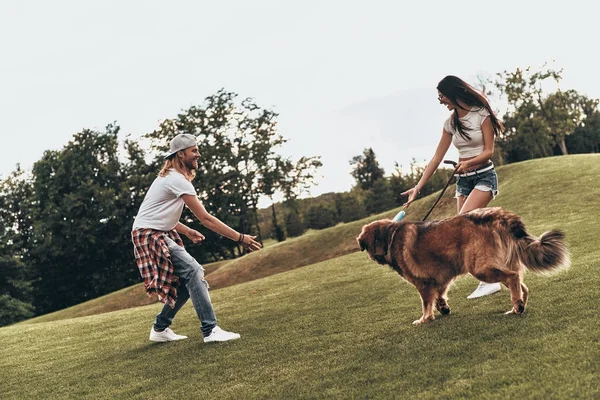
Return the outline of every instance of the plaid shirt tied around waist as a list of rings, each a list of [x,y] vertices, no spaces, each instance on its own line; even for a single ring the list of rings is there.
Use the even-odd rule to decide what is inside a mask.
[[[183,247],[183,243],[178,233],[174,230],[165,232],[151,229],[137,229],[131,232],[135,258],[140,274],[143,279],[146,293],[151,297],[156,292],[160,301],[174,308],[177,297],[177,287],[180,279],[174,275],[174,268],[170,258],[170,253],[165,238],[169,237],[179,245]]]

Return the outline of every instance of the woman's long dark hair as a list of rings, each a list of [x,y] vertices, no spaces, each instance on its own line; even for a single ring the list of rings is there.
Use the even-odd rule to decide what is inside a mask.
[[[501,133],[504,128],[503,124],[496,116],[484,95],[465,82],[461,79],[455,76],[449,75],[442,79],[439,83],[437,87],[440,93],[458,107],[464,109],[461,104],[464,104],[471,108],[475,107],[484,108],[489,112],[493,130],[495,135]],[[458,132],[460,136],[467,140],[471,139],[467,132],[471,128],[466,128],[461,122],[456,108],[453,113],[452,125]]]

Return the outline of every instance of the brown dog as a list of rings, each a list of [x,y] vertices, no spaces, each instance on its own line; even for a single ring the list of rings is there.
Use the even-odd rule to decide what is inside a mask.
[[[527,302],[528,288],[521,282],[525,268],[537,272],[546,272],[570,266],[570,260],[563,233],[556,230],[544,233],[538,238],[528,234],[520,217],[499,207],[474,210],[468,213],[438,221],[422,222],[394,222],[390,220],[379,220],[364,226],[357,240],[362,251],[367,250],[369,257],[379,263],[388,265],[416,287],[422,299],[423,316],[413,324],[420,324],[434,319],[433,305],[443,314],[450,314],[450,309],[447,303],[447,292],[451,284],[458,276],[469,273],[479,280],[490,283],[501,282],[510,289],[513,308],[508,313],[523,314]]]

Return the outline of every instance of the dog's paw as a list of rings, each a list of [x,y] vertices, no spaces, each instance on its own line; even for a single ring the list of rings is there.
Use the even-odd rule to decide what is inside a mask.
[[[445,299],[439,298],[438,299],[436,303],[436,308],[441,314],[446,315],[450,314],[451,310]]]
[[[446,315],[450,314],[451,310],[449,306],[446,305],[445,307],[441,307],[438,309],[439,311],[442,315]]]
[[[434,319],[434,317],[427,318],[423,317],[420,318],[420,319],[413,321],[413,325],[418,325],[426,323]]]
[[[511,310],[508,311],[504,314],[512,314],[521,315],[524,313],[525,309],[525,305],[523,301],[522,300],[518,300]]]

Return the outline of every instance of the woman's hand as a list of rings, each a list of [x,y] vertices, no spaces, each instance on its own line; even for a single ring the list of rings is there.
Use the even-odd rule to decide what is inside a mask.
[[[465,161],[459,161],[456,166],[456,173],[459,174],[463,174],[470,171],[472,168],[470,162],[469,164],[469,160]]]
[[[414,201],[419,193],[419,192],[416,187],[412,187],[414,188],[409,189],[406,191],[401,193],[401,196],[408,196],[408,198],[407,202],[403,204],[403,207],[406,208]]]
[[[205,236],[199,232],[195,230],[190,228],[186,235],[193,243],[198,243],[204,240],[205,238]]]
[[[262,248],[261,244],[255,240],[257,236],[253,236],[245,234],[241,234],[242,236],[242,241],[238,242],[248,250],[252,252],[258,250]]]

